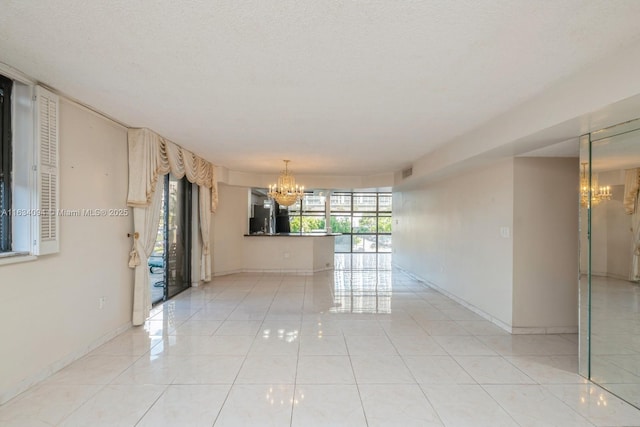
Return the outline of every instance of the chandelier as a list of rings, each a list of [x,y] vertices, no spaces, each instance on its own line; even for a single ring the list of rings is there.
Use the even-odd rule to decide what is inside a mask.
[[[274,199],[280,206],[291,206],[297,201],[302,199],[304,195],[304,186],[299,186],[295,183],[295,179],[288,170],[288,166],[289,160],[284,160],[285,164],[285,170],[282,171],[278,179],[278,183],[270,185],[268,193],[269,198]]]
[[[610,200],[612,196],[610,186],[598,186],[598,174],[591,174],[591,187],[589,184],[589,177],[586,171],[586,167],[587,163],[582,163],[582,170],[580,180],[580,203],[582,207],[589,207],[589,198],[591,195],[591,206],[595,206],[601,202],[601,201]]]

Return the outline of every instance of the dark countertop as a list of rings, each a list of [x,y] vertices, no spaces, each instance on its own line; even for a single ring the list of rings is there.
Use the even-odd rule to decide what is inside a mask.
[[[340,233],[282,233],[270,234],[268,233],[256,233],[252,234],[244,234],[245,237],[321,237],[338,236],[342,234]]]

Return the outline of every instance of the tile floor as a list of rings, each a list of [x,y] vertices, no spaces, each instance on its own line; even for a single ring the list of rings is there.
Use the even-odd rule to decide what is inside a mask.
[[[640,426],[640,411],[577,375],[577,337],[573,335],[512,336],[437,292],[384,264],[373,270],[362,270],[363,263],[341,260],[339,270],[308,276],[289,276],[241,274],[216,278],[211,284],[190,290],[154,309],[147,325],[127,331],[0,408],[0,426],[19,426],[313,426]]]

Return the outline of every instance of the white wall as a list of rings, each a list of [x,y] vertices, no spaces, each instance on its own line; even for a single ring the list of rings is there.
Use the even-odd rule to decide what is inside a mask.
[[[231,186],[220,183],[218,187],[219,205],[216,213],[212,215],[211,231],[212,251],[213,260],[212,265],[212,275],[222,275],[242,271],[243,265],[243,235],[248,232],[248,209],[250,198],[250,190],[246,187]]]
[[[0,383],[0,403],[74,358],[86,353],[88,349],[129,325],[131,321],[133,272],[127,265],[131,242],[126,234],[132,230],[133,222],[130,217],[61,217],[61,253],[42,257],[32,262],[0,266],[0,280],[2,300],[0,339],[1,344]],[[127,142],[125,129],[63,99],[60,105],[60,205],[61,209],[114,208],[125,208],[127,188]],[[106,305],[102,310],[98,310],[98,297],[106,297]]]
[[[576,332],[578,323],[578,201],[579,162],[577,158],[516,158],[514,172],[514,252],[513,324],[513,328],[549,328],[548,332]]]
[[[578,224],[578,203],[576,191],[578,184],[578,160],[574,158],[513,158],[496,162],[486,167],[430,184],[423,184],[420,189],[394,192],[394,263],[474,309],[496,323],[515,333],[569,332],[577,330]]]
[[[496,162],[490,166],[409,191],[394,192],[394,219],[393,232],[395,264],[480,310],[504,324],[511,325],[512,317],[513,240],[500,236],[501,227],[513,229],[513,185],[514,165],[513,158]]]

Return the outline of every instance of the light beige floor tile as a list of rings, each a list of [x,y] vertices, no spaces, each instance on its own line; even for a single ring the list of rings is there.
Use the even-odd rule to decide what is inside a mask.
[[[324,427],[328,426],[337,427],[363,427],[367,426],[357,387],[353,385],[305,385],[296,387],[294,408],[293,409],[292,426],[298,427]]]
[[[347,349],[344,337],[342,336],[330,336],[321,335],[319,336],[303,336],[300,340],[300,355],[347,355]]]
[[[451,355],[457,356],[490,355],[497,355],[495,351],[483,343],[477,338],[473,336],[434,336],[434,338],[439,345],[443,347],[445,351]]]
[[[215,331],[214,335],[219,336],[248,336],[255,337],[259,330],[262,324],[262,321],[246,320],[227,320]]]
[[[373,355],[367,356],[351,356],[352,364],[357,383],[360,384],[400,384],[415,383],[416,381],[400,356]]]
[[[297,356],[293,355],[249,355],[246,359],[239,373],[235,383],[238,384],[292,384],[295,382],[297,361]]]
[[[139,358],[136,356],[86,356],[63,369],[45,381],[48,384],[74,384],[79,385],[102,384],[107,384],[119,375],[134,363]]]
[[[118,336],[101,346],[91,352],[88,356],[97,356],[101,355],[116,356],[139,356],[148,352],[163,339],[159,337],[134,334],[127,334],[125,333]]]
[[[249,355],[297,355],[299,351],[299,336],[286,332],[282,334],[277,333],[264,336],[258,336],[253,342],[249,351]]]
[[[410,371],[418,383],[427,385],[442,384],[476,384],[476,382],[457,362],[452,356],[402,356]]]
[[[342,336],[342,328],[340,323],[336,320],[327,320],[322,318],[320,319],[313,319],[303,320],[301,326],[301,335],[304,336]]]
[[[359,385],[359,390],[369,427],[394,427],[398,426],[409,427],[430,427],[443,426],[436,412],[427,399],[420,387],[416,385]]]
[[[353,356],[372,355],[395,355],[399,354],[388,337],[383,335],[384,336],[345,336],[345,338],[349,355]]]
[[[469,374],[480,384],[535,384],[533,380],[506,360],[500,356],[454,356],[454,358],[462,367]]]
[[[473,335],[477,336],[480,335],[509,335],[509,332],[490,322],[485,320],[459,320],[455,322]]]
[[[563,383],[567,384],[580,383],[584,383],[588,381],[578,374],[578,359],[574,356],[514,356],[512,357],[505,357],[505,359],[540,384],[548,384]]]
[[[103,387],[99,385],[64,385],[53,384],[38,386],[0,407],[0,425],[7,426],[56,425],[68,416],[99,391]]]
[[[388,335],[399,336],[418,336],[422,335],[426,333],[425,331],[416,321],[409,317],[400,320],[386,321],[379,321],[379,323]]]
[[[390,339],[400,355],[404,356],[407,355],[447,355],[447,353],[437,342],[433,337],[426,335],[406,336],[402,335],[398,336],[394,335],[390,335]]]
[[[355,379],[349,356],[299,356],[296,380],[296,384],[355,384]]]
[[[570,426],[582,427],[590,425],[587,420],[543,387],[539,385],[489,385],[483,387],[520,425],[554,425],[572,427]]]
[[[219,327],[223,322],[215,320],[187,320],[176,328],[175,330],[169,333],[169,335],[193,335],[197,336],[201,335],[208,336],[212,335]]]
[[[487,393],[478,385],[421,385],[423,390],[445,426],[474,427],[519,427],[518,423]]]
[[[171,384],[177,374],[178,370],[183,363],[184,357],[176,356],[167,356],[163,355],[157,356],[149,355],[139,359],[111,382],[113,384],[152,384],[163,385]]]
[[[640,425],[640,410],[618,399],[610,393],[595,385],[591,384],[577,384],[573,385],[552,385],[546,386],[546,389],[576,411],[587,418],[597,426],[627,426]]]
[[[278,427],[290,425],[293,403],[294,385],[233,385],[216,421],[213,427]]]
[[[509,335],[505,336],[478,336],[480,340],[495,351],[504,356],[520,356],[543,355],[551,356],[554,355],[577,355],[577,344],[555,335]]]
[[[169,386],[136,426],[137,427],[173,427],[178,426],[201,427],[211,427],[217,417],[230,389],[231,385],[173,385]]]
[[[167,386],[153,385],[107,385],[60,424],[64,427],[84,427],[89,426],[104,427],[135,425],[164,391]]]
[[[176,370],[176,374],[173,380],[173,384],[233,384],[245,359],[245,356],[223,355],[215,355],[211,356],[189,356],[179,357],[179,363]]]
[[[348,337],[351,336],[383,336],[385,332],[383,328],[377,323],[373,317],[372,321],[366,320],[344,320],[340,321],[341,328],[344,335]]]

